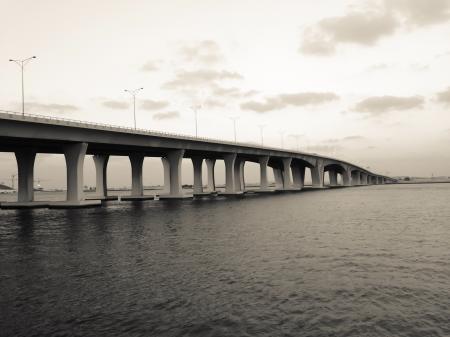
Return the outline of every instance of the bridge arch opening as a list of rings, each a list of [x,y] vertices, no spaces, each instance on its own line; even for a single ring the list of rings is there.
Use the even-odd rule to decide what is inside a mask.
[[[331,164],[329,164],[324,166],[324,185],[332,186],[336,186],[345,184],[346,180],[345,176],[347,173],[345,168],[339,164],[335,163]]]
[[[261,183],[260,164],[255,162],[249,161],[245,161],[244,168],[244,177],[245,189],[253,190],[255,189],[259,189],[261,185]]]
[[[225,190],[226,177],[225,172],[225,163],[223,159],[217,159],[214,166],[214,174],[215,180],[216,190],[223,191]]]
[[[160,194],[164,188],[164,174],[163,165],[160,157],[145,157],[143,164],[143,177],[144,195],[149,195]]]
[[[112,195],[127,195],[130,193],[132,180],[130,160],[129,160],[128,156],[118,156],[114,155],[109,157],[107,168],[107,185],[108,193]]]
[[[15,156],[14,152],[0,152],[0,161],[2,164],[0,168],[0,191],[1,189],[0,198],[0,202],[13,201],[17,201],[18,174],[17,162]]]

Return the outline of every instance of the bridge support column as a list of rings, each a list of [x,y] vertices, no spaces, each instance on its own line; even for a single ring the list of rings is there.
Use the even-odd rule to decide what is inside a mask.
[[[278,191],[279,190],[283,189],[283,177],[282,170],[279,168],[275,168],[274,166],[273,171],[275,183],[275,187]]]
[[[143,176],[142,172],[143,166],[144,156],[145,155],[136,153],[137,154],[133,154],[129,155],[129,159],[131,164],[132,174],[132,188],[131,195],[134,196],[143,196]]]
[[[322,161],[320,160],[316,160],[316,165],[312,168],[311,169],[312,183],[313,187],[319,188],[323,188],[324,184],[323,185],[324,171],[324,166]]]
[[[228,154],[224,156],[225,167],[226,175],[226,181],[225,192],[228,193],[235,193],[235,181],[234,183],[235,177],[234,175],[235,171],[235,165],[237,154],[233,153],[234,154]]]
[[[34,201],[34,166],[36,154],[36,151],[28,149],[21,150],[15,151],[15,155],[17,163],[18,169],[18,202],[30,202]]]
[[[304,187],[305,167],[301,165],[297,164],[295,164],[292,166],[293,186],[297,189],[301,189]]]
[[[206,162],[207,170],[207,176],[208,180],[207,183],[207,187],[209,192],[215,192],[215,177],[214,170],[216,159],[206,159],[205,162]]]
[[[202,171],[203,158],[199,157],[194,157],[190,159],[192,159],[194,174],[193,193],[195,194],[199,194],[203,193]]]
[[[360,181],[361,185],[367,185],[368,183],[367,179],[368,177],[366,173],[361,173],[360,176]]]
[[[283,171],[282,169],[283,177],[283,189],[287,190],[292,188],[291,170],[291,166],[292,158],[283,158],[282,163],[283,161]]]
[[[164,194],[168,194],[170,191],[170,165],[168,159],[164,157],[162,157],[161,160],[163,167],[163,192]]]
[[[239,158],[236,158],[234,168],[234,178],[235,192],[240,192],[244,191],[244,174],[243,170],[244,170],[245,161]]]
[[[183,197],[182,188],[181,167],[182,161],[184,154],[185,150],[174,150],[167,153],[167,158],[169,165],[169,169],[170,175],[169,179],[170,183],[170,188],[169,193],[170,197]]]
[[[102,198],[107,197],[107,166],[109,159],[109,155],[101,155],[97,154],[93,156],[93,160],[95,165],[96,173],[96,196]]]
[[[268,167],[269,156],[259,157],[260,171],[260,189],[263,190],[267,190],[268,188],[267,165]]]
[[[347,169],[342,172],[343,185],[346,186],[351,186],[351,174],[349,170]]]
[[[67,174],[67,201],[74,202],[84,201],[83,182],[83,168],[84,160],[86,152],[88,145],[87,143],[77,143],[75,144],[67,145],[64,150],[64,154],[66,162]]]
[[[329,170],[328,173],[329,174],[330,186],[336,186],[338,185],[337,172],[334,170]]]
[[[352,186],[356,186],[361,185],[361,182],[360,173],[356,171],[353,171],[351,174],[351,184]]]

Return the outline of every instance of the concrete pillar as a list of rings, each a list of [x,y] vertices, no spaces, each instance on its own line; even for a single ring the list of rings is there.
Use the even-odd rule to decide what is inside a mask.
[[[185,150],[174,150],[169,152],[168,153],[167,158],[169,162],[170,176],[170,192],[169,192],[171,196],[179,196],[183,195],[182,190],[181,165]]]
[[[226,175],[226,188],[225,186],[226,193],[235,193],[235,181],[234,183],[235,177],[234,175],[235,171],[235,163],[237,155],[238,154],[234,153],[232,154],[228,154],[224,156],[225,167]]]
[[[360,176],[361,175],[360,181],[361,185],[367,185],[368,183],[368,175],[365,173],[361,172]]]
[[[205,162],[206,162],[207,170],[207,176],[208,180],[207,183],[207,187],[209,192],[214,192],[215,190],[215,177],[214,170],[216,159],[206,159]]]
[[[18,171],[18,202],[30,202],[34,201],[34,166],[36,154],[35,150],[26,149],[15,151],[15,155],[17,163]]]
[[[337,172],[334,170],[329,170],[328,173],[329,174],[330,186],[336,186],[338,185]]]
[[[294,164],[292,167],[293,186],[298,189],[302,189],[304,186],[305,168],[306,167],[299,164]]]
[[[161,159],[163,167],[163,185],[164,183],[163,193],[166,194],[170,193],[170,165],[168,159],[164,157],[161,158]]]
[[[312,168],[311,169],[312,183],[313,187],[323,187],[324,169],[323,161],[318,159],[316,161],[316,165]]]
[[[292,187],[291,170],[291,166],[292,158],[284,158],[282,159],[283,165],[283,171],[282,169],[283,177],[283,189],[289,189]]]
[[[88,145],[87,143],[77,143],[75,144],[66,145],[64,149],[64,154],[66,162],[67,174],[67,201],[80,201],[84,200],[83,185],[83,168],[84,160],[86,152]]]
[[[243,159],[240,164],[240,178],[241,190],[244,191],[245,191],[245,173],[244,175],[245,162]]]
[[[260,170],[260,189],[263,190],[267,190],[268,188],[268,184],[267,167],[269,159],[269,156],[264,156],[259,158]]]
[[[283,189],[283,177],[282,170],[279,168],[273,168],[273,172],[275,181],[275,186],[277,190],[279,190]]]
[[[361,181],[360,172],[355,172],[354,176],[353,174],[352,177],[352,185],[361,185]]]
[[[145,158],[143,154],[142,154],[137,153],[129,155],[129,156],[132,172],[132,188],[131,195],[134,196],[142,196],[143,194],[143,173],[142,175],[143,164],[144,158]]]
[[[109,155],[103,155],[97,154],[93,156],[93,160],[95,165],[96,173],[96,196],[101,197],[106,197],[107,195],[107,166],[109,159]]]
[[[243,168],[245,164],[245,161],[239,158],[236,158],[234,168],[234,178],[235,192],[239,192],[244,190],[244,185]]]
[[[343,185],[346,186],[351,186],[351,174],[349,169],[347,169],[342,172]]]
[[[193,193],[195,194],[199,194],[203,192],[202,171],[203,158],[199,157],[194,157],[190,159],[192,159],[194,175]]]

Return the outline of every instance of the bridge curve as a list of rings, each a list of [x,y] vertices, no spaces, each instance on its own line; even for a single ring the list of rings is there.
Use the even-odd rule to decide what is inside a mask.
[[[194,194],[204,193],[201,172],[203,160],[206,161],[208,176],[208,191],[215,191],[214,176],[214,165],[217,158],[225,161],[226,183],[225,189],[227,194],[243,193],[245,186],[243,175],[245,161],[254,162],[260,164],[261,182],[261,190],[268,190],[267,173],[268,166],[273,169],[277,189],[282,190],[302,189],[304,185],[305,168],[311,169],[313,187],[320,188],[324,186],[324,173],[330,171],[330,178],[338,173],[344,175],[344,186],[393,183],[393,179],[369,171],[361,167],[339,159],[303,152],[293,151],[244,143],[237,143],[205,138],[188,136],[99,124],[35,115],[22,115],[14,113],[0,113],[0,152],[14,152],[17,160],[19,181],[18,194],[18,202],[22,204],[34,202],[33,183],[34,159],[37,153],[59,153],[65,155],[67,170],[67,201],[64,205],[84,205],[83,184],[83,162],[86,154],[93,155],[96,168],[97,182],[97,191],[99,198],[107,198],[106,166],[110,155],[129,156],[132,170],[132,197],[143,197],[142,166],[144,157],[160,157],[163,164],[167,197],[182,197],[181,182],[181,158],[191,158],[194,169]]]

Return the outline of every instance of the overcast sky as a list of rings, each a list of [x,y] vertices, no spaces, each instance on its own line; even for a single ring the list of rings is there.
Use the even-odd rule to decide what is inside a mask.
[[[248,1],[218,0],[112,1],[0,0],[0,109],[20,110],[20,69],[7,59],[37,56],[25,69],[26,111],[33,113],[122,125],[133,125],[131,99],[123,90],[144,87],[137,100],[137,127],[187,134],[195,133],[193,105],[199,105],[199,135],[230,140],[234,137],[231,117],[239,117],[237,124],[238,141],[260,142],[260,125],[264,125],[264,143],[280,147],[282,131],[285,147],[295,147],[298,138],[300,149],[343,158],[383,174],[398,175],[450,175],[450,0],[414,0],[338,1],[334,0]],[[2,154],[0,180],[15,170],[11,155]],[[39,159],[64,165],[62,158],[43,157]]]

